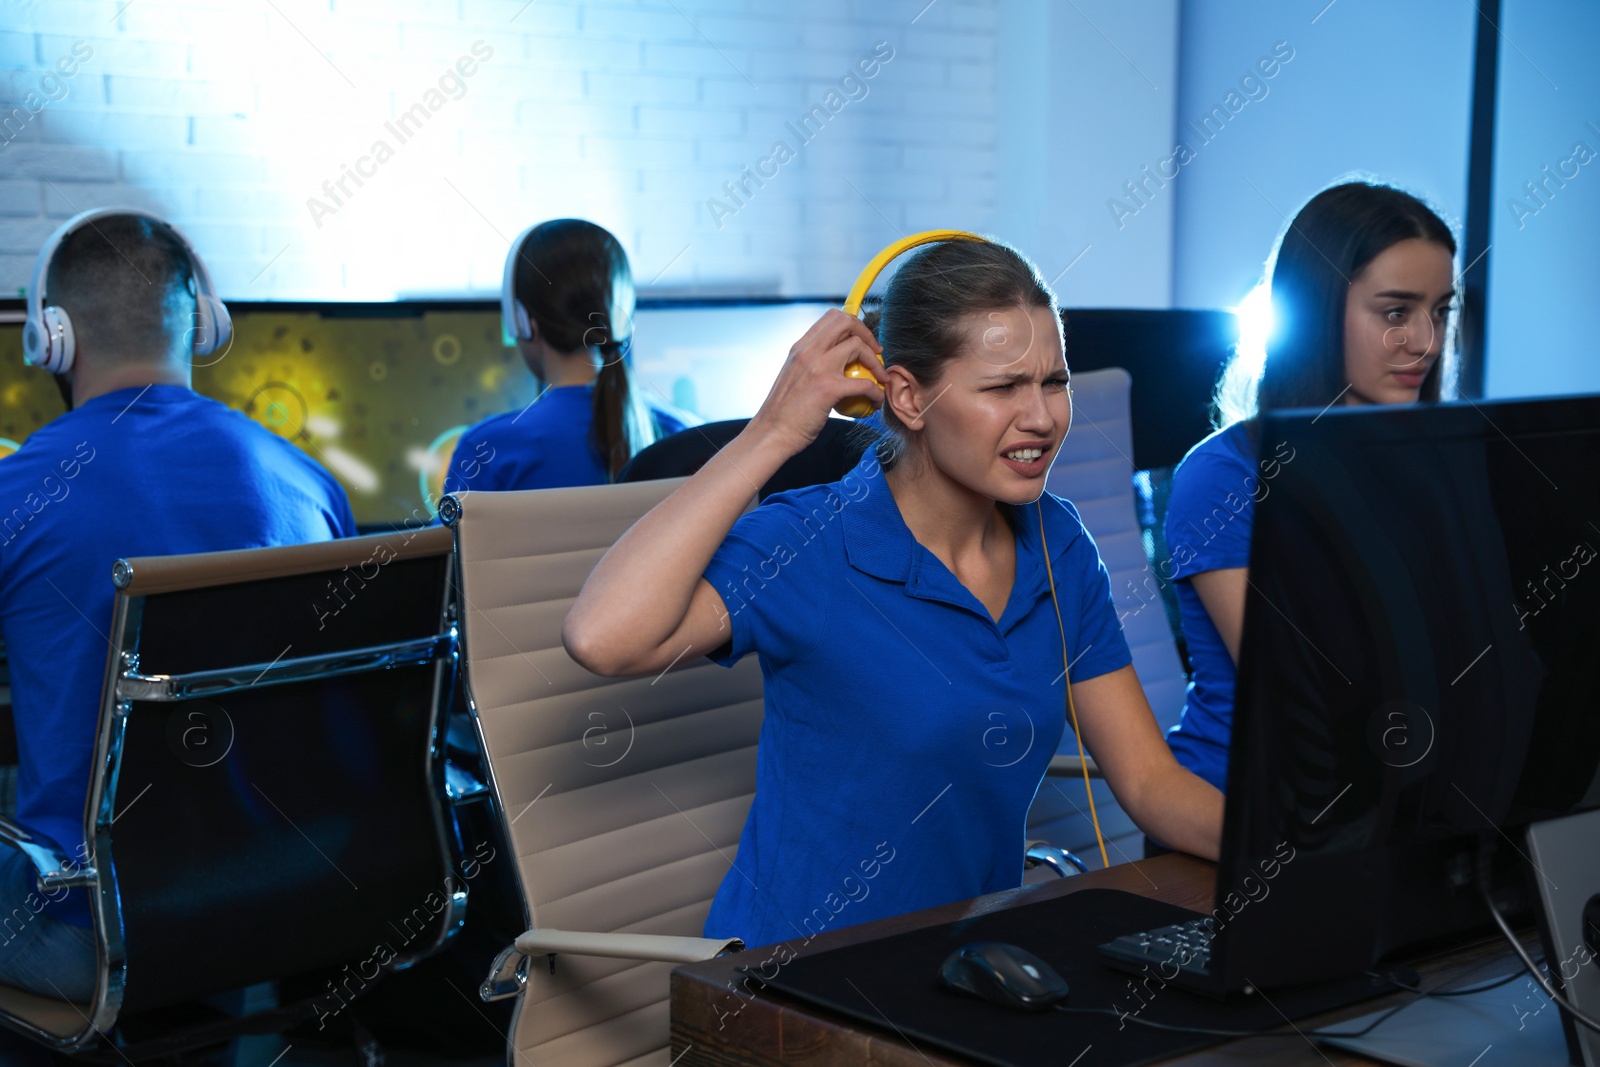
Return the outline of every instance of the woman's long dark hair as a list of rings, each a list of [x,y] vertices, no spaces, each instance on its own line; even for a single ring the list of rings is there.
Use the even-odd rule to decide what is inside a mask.
[[[1424,239],[1456,253],[1455,237],[1439,215],[1420,199],[1390,185],[1355,180],[1328,187],[1308,201],[1284,230],[1270,259],[1268,271],[1274,327],[1266,346],[1266,358],[1259,381],[1243,380],[1246,369],[1237,353],[1223,376],[1217,395],[1218,421],[1225,425],[1269,410],[1296,407],[1325,407],[1341,396],[1347,386],[1344,355],[1346,305],[1350,282],[1387,248],[1407,239]],[[1447,359],[1437,360],[1421,384],[1419,400],[1438,401],[1447,370]]]
[[[582,219],[554,219],[532,228],[518,249],[512,289],[549,347],[563,353],[596,346],[602,357],[594,388],[591,440],[613,480],[635,452],[654,441],[654,424],[634,385],[625,357],[631,339],[635,294],[629,259],[617,239],[604,228]]]
[[[922,384],[937,380],[945,362],[959,354],[964,337],[962,319],[970,313],[1020,308],[1048,308],[1059,325],[1060,317],[1055,296],[1032,263],[1016,250],[999,242],[960,240],[935,243],[913,253],[890,279],[879,307],[863,318],[883,346],[885,366],[903,366]],[[890,464],[903,448],[907,431],[886,403],[880,417],[890,439],[880,452]]]

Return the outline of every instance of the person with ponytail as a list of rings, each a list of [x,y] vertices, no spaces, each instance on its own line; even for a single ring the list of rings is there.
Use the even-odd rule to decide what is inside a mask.
[[[1167,747],[1135,673],[1098,550],[1072,505],[1044,490],[1049,470],[1071,423],[1071,400],[1057,300],[1032,263],[999,241],[952,240],[928,244],[906,258],[887,285],[877,326],[832,309],[796,342],[761,408],[735,440],[621,537],[595,568],[564,622],[564,646],[579,663],[600,675],[657,674],[694,655],[728,665],[756,653],[763,672],[765,711],[756,753],[754,802],[705,926],[707,935],[769,944],[1021,885],[1028,811],[1070,718],[1122,806],[1140,827],[1204,858],[1219,854],[1223,806],[1219,792],[1179,766]],[[746,514],[753,490],[820,435],[832,408],[851,396],[879,405],[884,438],[841,480],[774,495]],[[874,377],[846,377],[851,362],[860,362]]]
[[[1281,235],[1267,267],[1274,326],[1261,365],[1237,354],[1223,374],[1216,400],[1221,428],[1192,449],[1176,469],[1164,528],[1171,559],[1164,572],[1174,580],[1193,673],[1182,718],[1167,737],[1178,762],[1221,790],[1226,788],[1236,668],[1243,628],[1253,507],[1271,491],[1271,479],[1282,464],[1294,462],[1294,442],[1259,440],[1259,413],[1281,409],[1437,402],[1447,382],[1446,340],[1455,291],[1453,261],[1457,246],[1449,228],[1422,200],[1390,185],[1351,180],[1312,196]]]
[[[649,401],[633,379],[628,362],[636,295],[628,257],[614,235],[586,219],[557,219],[533,226],[514,242],[506,263],[502,302],[504,324],[529,369],[544,387],[537,400],[526,408],[489,417],[465,431],[457,445],[444,485],[446,494],[466,490],[504,491],[611,483],[633,454],[654,441],[685,428],[681,414]]]

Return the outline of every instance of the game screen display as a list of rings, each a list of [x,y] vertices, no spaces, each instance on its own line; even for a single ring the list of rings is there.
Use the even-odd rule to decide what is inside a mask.
[[[236,333],[226,350],[195,360],[193,386],[296,444],[335,475],[347,491],[357,523],[364,529],[384,529],[433,515],[456,441],[467,427],[489,415],[525,407],[538,397],[538,385],[515,348],[505,345],[497,302],[430,305],[230,305]],[[655,399],[703,421],[750,416],[757,409],[789,347],[828,305],[811,302],[641,309],[636,317],[633,365],[636,383]],[[18,448],[33,431],[65,410],[51,376],[22,362],[20,301],[8,301],[0,316],[0,460]]]

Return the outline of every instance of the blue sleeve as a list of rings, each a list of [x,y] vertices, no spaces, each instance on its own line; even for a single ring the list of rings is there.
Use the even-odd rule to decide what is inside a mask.
[[[1167,547],[1170,557],[1170,579],[1185,579],[1207,571],[1246,567],[1249,561],[1250,539],[1254,504],[1262,484],[1252,461],[1220,433],[1191,452],[1176,470],[1165,522]]]
[[[708,657],[729,668],[750,651],[759,651],[770,664],[790,663],[802,658],[816,646],[824,631],[831,582],[826,571],[830,547],[806,538],[802,521],[809,514],[783,494],[772,498],[738,520],[708,564],[703,576],[722,597],[730,643]]]
[[[1072,503],[1060,500],[1080,532],[1062,554],[1056,579],[1058,596],[1063,592],[1063,575],[1070,575],[1069,581],[1076,582],[1078,593],[1077,607],[1079,615],[1075,641],[1069,646],[1070,679],[1074,682],[1080,682],[1118,670],[1132,663],[1131,652],[1124,635],[1113,597],[1108,572],[1091,537]],[[1063,612],[1071,609],[1070,601],[1062,605]]]

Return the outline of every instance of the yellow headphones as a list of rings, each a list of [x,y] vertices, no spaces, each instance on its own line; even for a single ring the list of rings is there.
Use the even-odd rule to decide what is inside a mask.
[[[887,246],[874,257],[860,274],[846,297],[843,309],[848,314],[859,315],[868,289],[890,262],[910,249],[926,244],[953,240],[987,242],[987,238],[967,231],[955,230],[930,230],[910,235]],[[1041,505],[1036,500],[1036,512],[1039,518],[1041,541],[1052,598],[1062,642],[1063,677],[1068,712],[1075,736],[1093,826],[1104,867],[1110,866],[1089,776],[1087,760],[1073,702],[1064,627],[1054,580]],[[833,407],[839,414],[852,418],[863,418],[876,410],[869,399],[860,396],[846,398]],[[871,371],[858,361],[853,361],[843,370],[847,377],[872,378]],[[881,366],[884,362],[881,352],[877,357]]]
[[[870,286],[889,263],[910,249],[926,244],[954,240],[985,242],[986,238],[968,231],[954,230],[931,230],[914,234],[890,244],[877,254],[859,275],[846,298],[843,309],[847,314],[858,316]],[[865,418],[876,409],[869,399],[857,396],[846,398],[833,407],[836,412],[849,418]],[[843,370],[847,377],[873,379],[871,371],[859,361],[853,361]],[[877,357],[881,367],[884,358],[881,352]]]

